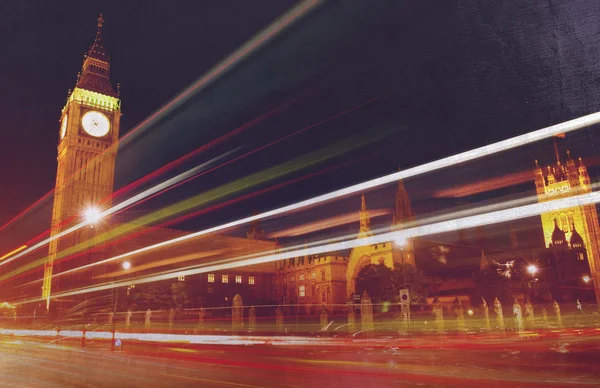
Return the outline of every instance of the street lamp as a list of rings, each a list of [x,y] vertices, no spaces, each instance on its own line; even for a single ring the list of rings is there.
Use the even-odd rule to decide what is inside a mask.
[[[590,282],[591,280],[591,279],[588,275],[584,275],[582,278],[582,279],[586,284]]]
[[[527,266],[527,271],[530,275],[534,275],[538,272],[539,268],[535,265],[533,264],[531,264]]]
[[[102,213],[101,212],[97,207],[92,206],[85,209],[83,215],[86,223],[93,225],[99,222],[102,217]]]

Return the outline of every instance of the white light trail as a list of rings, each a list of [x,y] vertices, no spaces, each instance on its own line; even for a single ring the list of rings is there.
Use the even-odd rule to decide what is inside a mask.
[[[232,150],[212,159],[211,160],[182,173],[142,192],[102,212],[95,208],[93,215],[94,223],[116,212],[134,204],[141,200],[161,191],[198,173],[206,169],[221,159],[235,151],[236,150]],[[91,220],[86,218],[86,220],[40,242],[0,263],[0,266],[4,265],[30,253],[42,247],[52,241],[67,235],[89,225]],[[86,211],[84,219],[89,215]]]
[[[540,215],[540,214],[578,206],[590,205],[600,202],[600,192],[588,193],[541,203],[532,204],[454,219],[392,232],[385,233],[365,238],[348,240],[318,246],[242,260],[238,260],[232,263],[221,263],[194,269],[184,270],[163,274],[154,275],[143,278],[133,279],[74,290],[57,293],[52,298],[63,297],[106,290],[114,288],[166,280],[179,276],[190,276],[202,273],[225,270],[229,269],[273,262],[293,257],[313,255],[371,245],[402,239],[407,239],[421,236],[438,234],[488,225],[507,222]],[[21,304],[43,300],[43,298],[36,298],[31,300],[13,303]]]
[[[107,263],[151,250],[231,228],[255,221],[297,210],[322,203],[345,196],[358,193],[400,180],[434,171],[495,154],[558,135],[600,123],[600,112],[597,112],[525,134],[471,150],[381,177],[292,204],[259,214],[251,216],[162,242],[132,251],[52,276],[56,276]]]

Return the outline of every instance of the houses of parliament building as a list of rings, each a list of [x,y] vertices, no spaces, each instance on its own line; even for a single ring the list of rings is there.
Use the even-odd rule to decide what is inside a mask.
[[[111,207],[122,106],[118,91],[113,88],[110,78],[110,59],[102,37],[103,20],[100,16],[96,37],[84,59],[80,75],[60,114],[56,183],[51,228],[52,240],[45,265],[42,295],[48,309],[51,302],[69,299],[53,297],[78,281],[82,284],[105,281],[120,272],[114,265],[90,266],[90,271],[80,271],[68,282],[54,275],[86,264],[90,264],[153,244],[186,235],[184,231],[146,227],[136,228],[136,237],[103,246],[94,242],[117,225],[107,222],[94,227],[85,227],[73,233],[65,232],[91,203],[104,210]],[[308,311],[311,306],[345,304],[356,292],[356,276],[365,265],[382,263],[392,268],[402,264],[421,266],[417,241],[409,241],[403,247],[391,242],[353,248],[350,252],[298,257],[255,266],[195,275],[201,281],[196,284],[208,295],[217,294],[218,288],[233,284],[246,285],[255,300],[271,300],[280,303],[304,305]],[[173,246],[140,253],[130,258],[134,275],[144,275],[161,267],[162,260],[165,268],[174,263],[190,265],[206,259],[213,261],[234,256],[277,250],[278,242],[265,240],[259,224],[253,224],[246,238],[217,235],[194,238]],[[586,205],[550,214],[541,214],[541,221],[546,249],[560,250],[564,261],[551,264],[560,267],[573,256],[578,263],[585,263],[595,284],[599,284],[600,252],[598,241],[600,234],[596,210],[593,205]],[[539,202],[591,191],[590,179],[582,160],[575,161],[569,156],[563,164],[557,153],[556,163],[545,168],[537,165],[533,174]],[[396,194],[391,230],[402,228],[404,224],[415,219],[404,183],[399,181]],[[360,205],[357,238],[372,236],[367,200],[363,195]],[[83,248],[91,252],[74,260],[64,260]],[[556,270],[557,276],[580,276],[568,271]],[[190,281],[180,277],[173,281]]]

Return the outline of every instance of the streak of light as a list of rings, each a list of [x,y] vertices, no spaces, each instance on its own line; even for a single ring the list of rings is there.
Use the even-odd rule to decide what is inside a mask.
[[[116,191],[109,197],[115,198],[125,193],[133,190],[143,184],[169,171],[196,156],[209,149],[226,141],[261,122],[281,111],[285,109],[297,101],[303,98],[308,92],[298,97],[290,100],[289,100],[267,112],[245,123],[226,134],[221,136],[177,159],[172,161],[156,170]]]
[[[269,235],[269,238],[277,238],[295,236],[331,228],[351,223],[358,221],[359,217],[355,212],[352,213],[328,218],[328,219],[318,221],[286,229]],[[369,214],[371,218],[379,217],[381,216],[390,214],[392,210],[386,209],[376,209],[374,210],[369,210]]]
[[[600,202],[600,192],[588,193],[541,203],[537,203],[449,220],[381,234],[358,239],[349,240],[258,257],[227,263],[211,265],[200,268],[155,275],[107,284],[103,284],[85,288],[55,293],[52,298],[62,297],[106,290],[118,287],[147,283],[171,279],[178,276],[190,276],[203,273],[261,264],[283,260],[293,257],[315,255],[330,252],[355,248],[361,246],[378,244],[396,240],[402,238],[408,239],[428,235],[433,235],[517,220],[572,207],[590,205]],[[12,304],[22,304],[40,301],[44,298],[36,298],[18,302]]]
[[[475,208],[461,210],[455,212],[438,215],[405,223],[403,228],[410,228],[415,226],[441,222],[447,220],[504,209],[512,208],[537,201],[537,195],[528,197],[510,200],[499,203],[486,205]],[[356,234],[347,234],[326,240],[306,242],[307,243],[286,247],[285,250],[291,250],[321,245],[330,242],[354,238]],[[52,278],[61,276],[87,269],[99,264],[111,262],[111,261],[123,258],[119,256],[112,258],[108,258],[103,262],[93,263],[54,274]],[[208,265],[221,264],[227,262],[232,262],[236,260],[256,257],[256,254],[253,254],[231,259],[225,259],[218,262],[206,263],[199,265],[195,265],[178,269],[179,270],[196,269]],[[388,231],[388,228],[381,228],[372,230],[374,234],[382,233]],[[262,254],[268,254],[283,251],[279,248],[275,250],[262,252]],[[406,242],[407,238],[399,237],[394,242]],[[41,279],[24,284],[28,285],[41,282]],[[138,251],[123,254],[124,256],[137,254]],[[592,184],[592,189],[597,189],[600,184]],[[204,209],[199,212],[202,212],[210,209]],[[248,194],[249,198],[254,195]],[[231,200],[235,202],[238,198]],[[217,207],[223,204],[218,204]]]
[[[199,211],[184,215],[173,220],[171,220],[157,226],[157,228],[171,226],[189,219],[227,206],[250,198],[254,198],[259,195],[317,176],[337,169],[346,166],[350,165],[380,154],[381,150],[377,152],[363,156],[359,158],[355,158],[345,162],[284,182],[244,195]],[[126,237],[103,245],[99,248],[117,244],[125,240],[134,238],[147,232],[153,228],[137,233],[135,233]],[[82,270],[88,266],[84,267],[79,267],[61,272],[55,273],[51,276],[54,278]],[[89,251],[84,251],[77,254],[55,261],[56,264],[64,261],[87,253]],[[42,281],[42,279],[20,284],[12,289],[20,287],[28,286]],[[25,272],[18,275],[17,277],[26,275],[31,272]]]
[[[0,232],[25,214],[30,211],[38,205],[45,199],[51,195],[54,191],[55,190],[51,190],[51,191],[47,193],[31,205],[26,209],[14,217],[1,227],[0,228]]]
[[[147,196],[151,195],[157,191],[174,184],[206,168],[216,161],[231,153],[233,151],[230,151],[198,166],[167,180],[151,188],[128,199],[113,207],[98,214],[98,218],[103,219],[112,214],[142,199]],[[88,225],[89,223],[87,220],[77,224],[45,240],[44,240],[14,256],[0,263],[0,266],[7,264],[25,255],[34,251],[47,244],[52,240],[60,238],[76,231]]]
[[[177,183],[151,195],[136,203],[136,205],[152,199],[157,196],[162,194],[167,191],[173,189],[190,181],[198,178],[219,169],[244,158],[281,142],[299,134],[347,114],[359,109],[381,99],[382,96],[377,96],[345,110],[328,117],[316,123],[312,124],[294,132],[255,149],[207,170],[189,177],[184,180],[177,182]],[[384,95],[389,94],[389,92],[385,94]]]
[[[204,235],[224,230],[252,222],[324,203],[331,200],[375,188],[400,180],[416,176],[495,154],[561,134],[574,131],[592,125],[600,123],[600,112],[597,112],[525,134],[471,150],[391,174],[341,189],[289,205],[203,230],[142,248],[98,262],[92,265],[98,265],[164,246],[173,244]],[[3,276],[0,280],[7,278]]]
[[[55,260],[64,258],[82,250],[131,232],[142,226],[153,223],[216,200],[220,198],[281,177],[287,174],[312,166],[321,162],[344,154],[352,150],[381,139],[390,134],[391,130],[383,130],[375,132],[371,131],[368,138],[350,137],[333,145],[319,150],[274,167],[270,168],[210,190],[148,214],[133,221],[129,224],[125,224],[115,227],[112,231],[103,233],[94,239],[87,240],[69,248],[63,250],[55,256]],[[7,274],[0,276],[0,282],[44,263],[48,257],[46,257],[19,268]],[[44,244],[55,238],[59,238],[76,230],[87,224],[83,223],[72,227],[38,244]],[[33,247],[11,258],[11,261],[33,250]],[[113,214],[115,207],[105,211]],[[107,260],[94,263],[97,265]]]
[[[17,248],[10,252],[0,257],[0,261],[1,261],[23,250],[27,248],[27,245],[23,245],[18,248]]]
[[[149,263],[138,265],[132,268],[131,267],[125,271],[120,271],[98,275],[94,276],[95,279],[110,278],[121,275],[126,274],[130,274],[158,267],[175,264],[187,261],[199,259],[207,257],[215,256],[224,252],[224,250],[214,250],[210,251],[204,252],[199,252],[178,256],[171,258],[156,261],[156,260]]]
[[[527,171],[509,174],[504,176],[487,179],[476,182],[441,190],[437,192],[432,196],[435,198],[442,198],[447,197],[456,198],[460,198],[494,190],[519,184],[532,181],[532,171]]]
[[[276,35],[292,25],[298,20],[306,15],[323,2],[322,0],[305,0],[295,6],[239,48],[232,53],[188,87],[176,97],[152,114],[121,139],[121,143],[125,145],[129,142],[134,139],[133,134],[137,136],[141,135],[148,127],[161,119],[188,100],[205,87],[209,85],[213,82],[220,76],[224,74],[276,36]]]
[[[153,198],[163,193],[168,190],[172,189],[217,169],[225,166],[280,142],[342,116],[357,110],[379,100],[385,95],[389,94],[389,92],[382,95],[374,97],[350,108],[335,114],[274,141],[219,165],[210,169],[202,171],[197,168],[189,170],[156,186],[147,190],[100,214],[100,218],[103,218],[110,214],[116,213],[125,210],[129,207],[140,204]],[[188,156],[197,152],[198,149],[170,163],[170,168],[174,167],[173,163],[178,164],[182,158],[187,161]],[[34,245],[38,249],[56,237],[52,237]],[[49,233],[48,230],[38,237]],[[138,180],[139,181],[146,179],[147,176]],[[204,150],[204,146],[199,148]],[[282,108],[283,105],[276,109]],[[242,126],[235,130],[239,130]]]

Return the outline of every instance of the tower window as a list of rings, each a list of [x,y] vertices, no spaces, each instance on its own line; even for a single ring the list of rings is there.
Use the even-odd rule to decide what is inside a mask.
[[[248,284],[252,284],[251,285],[255,284],[255,278],[253,276],[249,276],[248,279]]]
[[[228,275],[222,275],[222,283],[228,283]]]
[[[215,279],[215,275],[213,274],[208,274],[208,282],[213,283],[214,283]]]
[[[178,275],[178,280],[179,282],[183,282],[185,281],[185,277],[184,275],[180,275],[179,277]]]
[[[243,283],[242,282],[242,276],[238,276],[240,275],[236,276],[235,282],[239,284]]]

